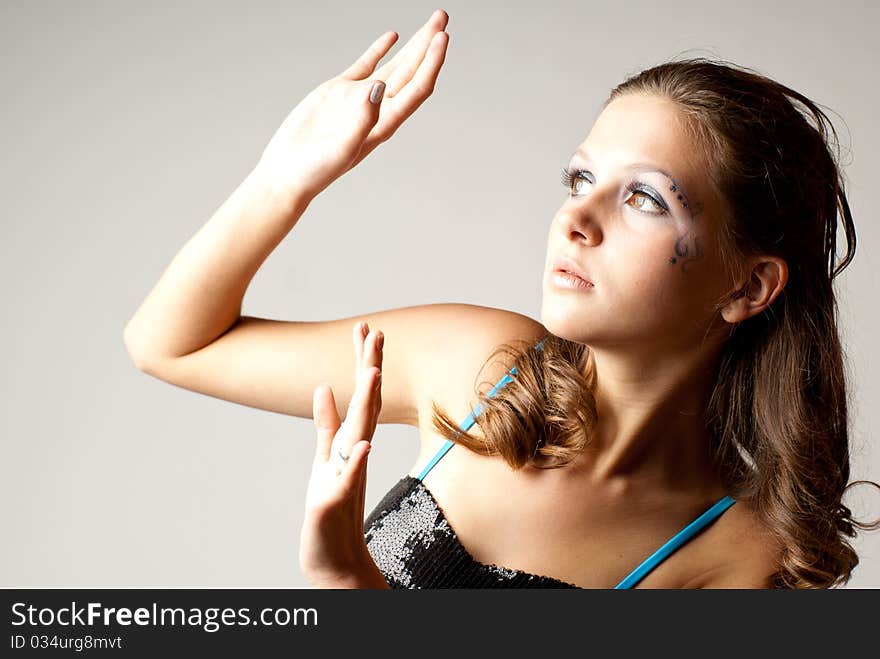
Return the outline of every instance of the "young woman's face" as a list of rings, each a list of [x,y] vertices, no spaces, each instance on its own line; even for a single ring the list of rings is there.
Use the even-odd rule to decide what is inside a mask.
[[[618,97],[605,108],[569,163],[568,195],[554,218],[549,231],[543,286],[542,323],[554,335],[596,347],[625,347],[650,353],[661,348],[682,348],[702,340],[714,315],[712,304],[725,291],[716,242],[717,223],[721,222],[724,205],[708,181],[703,154],[684,128],[682,115],[676,106],[662,97],[632,94]],[[593,285],[586,288],[561,286],[554,271],[557,257],[567,256]]]

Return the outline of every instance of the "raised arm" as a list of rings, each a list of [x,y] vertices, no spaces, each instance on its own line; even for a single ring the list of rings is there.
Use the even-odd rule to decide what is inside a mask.
[[[235,402],[298,416],[311,416],[311,389],[321,382],[333,383],[341,405],[350,387],[351,333],[355,318],[318,322],[278,321],[241,316],[242,301],[252,278],[274,249],[290,233],[314,197],[386,141],[432,92],[446,53],[448,16],[440,9],[389,62],[374,70],[398,36],[393,31],[381,35],[347,70],[317,87],[291,111],[264,151],[257,166],[205,224],[183,246],[125,328],[123,338],[133,361],[141,370],[178,385]],[[382,422],[412,422],[415,407],[410,369],[419,368],[412,359],[439,340],[443,319],[455,322],[450,306],[432,310],[391,310],[362,317],[388,337],[388,357],[383,365],[384,397]],[[404,329],[417,339],[409,343],[401,339]],[[431,327],[426,323],[430,318],[440,323]]]
[[[244,295],[255,273],[298,221],[312,199],[394,133],[400,125],[431,93],[445,57],[448,36],[442,31],[449,17],[439,9],[400,51],[373,76],[374,68],[396,39],[396,32],[383,33],[346,71],[318,86],[290,112],[263,152],[256,167],[199,231],[183,246],[124,330],[124,340],[136,364],[193,353],[218,338],[238,320]]]

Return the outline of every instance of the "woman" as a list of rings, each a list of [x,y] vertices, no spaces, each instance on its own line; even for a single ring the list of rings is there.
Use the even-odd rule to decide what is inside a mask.
[[[673,62],[649,69],[617,86],[562,175],[568,194],[549,228],[541,322],[510,311],[459,304],[422,305],[327,322],[282,322],[239,315],[246,286],[271,251],[288,234],[313,198],[391,136],[433,91],[448,46],[447,14],[439,9],[394,58],[376,70],[397,34],[385,33],[348,69],[311,92],[282,123],[253,172],[177,256],[126,328],[126,344],[139,368],[166,381],[219,398],[315,420],[318,438],[301,539],[300,566],[313,585],[325,587],[467,587],[704,588],[828,587],[845,583],[859,560],[848,540],[860,524],[841,501],[849,476],[846,393],[831,281],[852,259],[856,238],[839,170],[827,143],[827,118],[809,99],[753,72],[705,59]],[[407,423],[419,428],[422,445],[417,463],[364,521],[366,453],[378,423]],[[493,385],[475,409],[466,398],[477,377]],[[848,242],[844,261],[834,266],[838,213]],[[350,383],[351,329],[354,333],[356,378]]]

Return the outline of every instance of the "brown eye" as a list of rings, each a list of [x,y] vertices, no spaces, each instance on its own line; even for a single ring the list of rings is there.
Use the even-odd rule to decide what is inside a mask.
[[[576,194],[580,192],[584,182],[590,182],[589,181],[586,175],[589,174],[583,170],[571,170],[563,168],[561,181],[565,187],[568,188],[570,194]]]
[[[635,204],[629,204],[634,208],[639,211],[657,215],[663,215],[668,212],[668,208],[647,192],[640,189],[637,184],[631,184],[626,187],[632,194],[626,203],[630,203],[631,200],[638,198],[639,202]]]

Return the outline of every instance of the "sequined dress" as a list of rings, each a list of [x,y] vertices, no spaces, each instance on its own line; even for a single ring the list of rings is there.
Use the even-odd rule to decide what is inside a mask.
[[[435,498],[422,481],[429,471],[455,444],[448,439],[416,478],[406,474],[384,496],[365,520],[364,531],[368,551],[391,588],[420,589],[447,588],[546,588],[579,589],[576,585],[548,576],[476,561],[462,545]],[[719,517],[736,501],[726,495],[648,557],[614,588],[619,590],[632,588],[667,557]],[[486,395],[491,397],[511,380],[516,371],[514,366]],[[483,407],[479,405],[459,426],[466,431],[473,425]]]

